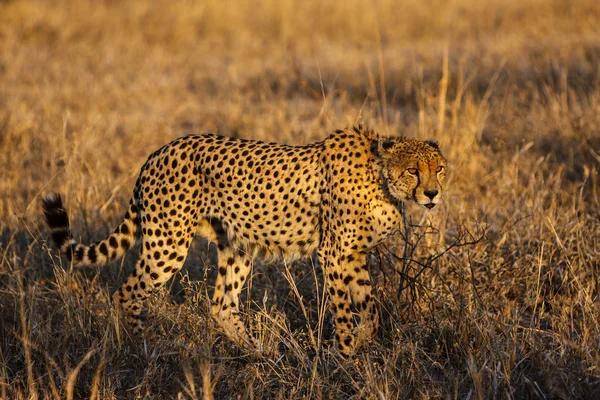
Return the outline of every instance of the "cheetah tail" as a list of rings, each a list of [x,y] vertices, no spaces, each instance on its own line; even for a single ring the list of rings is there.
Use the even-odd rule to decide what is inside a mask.
[[[78,244],[73,238],[69,225],[69,220],[67,212],[63,206],[61,196],[56,193],[48,193],[42,200],[42,206],[48,226],[50,227],[52,240],[58,248],[68,259],[73,261],[73,266],[100,266],[108,263],[123,255],[135,242],[139,224],[139,218],[137,208],[133,199],[130,202],[129,208],[123,220],[114,232],[105,239],[90,245]]]

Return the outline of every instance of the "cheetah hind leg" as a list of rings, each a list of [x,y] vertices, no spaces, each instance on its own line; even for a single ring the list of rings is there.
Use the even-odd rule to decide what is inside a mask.
[[[223,330],[227,337],[239,345],[250,348],[262,353],[262,346],[258,341],[248,333],[240,317],[239,296],[251,269],[251,258],[240,252],[234,251],[229,247],[218,248],[218,274],[215,286],[211,308],[211,314],[215,320]]]
[[[143,330],[143,324],[141,318],[141,313],[149,296],[157,291],[176,273],[180,270],[183,265],[188,251],[191,238],[186,236],[181,246],[173,246],[166,252],[152,251],[147,251],[144,246],[145,242],[152,242],[153,239],[147,238],[142,238],[142,252],[133,272],[126,281],[113,295],[113,302],[118,305],[121,310],[124,314],[127,321],[136,334]]]

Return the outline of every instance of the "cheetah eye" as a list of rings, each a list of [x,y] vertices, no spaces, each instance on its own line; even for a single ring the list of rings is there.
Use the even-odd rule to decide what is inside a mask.
[[[415,175],[419,172],[418,171],[416,168],[410,168],[407,170],[410,174]]]
[[[444,167],[440,165],[436,170],[437,173],[441,172],[444,168]]]

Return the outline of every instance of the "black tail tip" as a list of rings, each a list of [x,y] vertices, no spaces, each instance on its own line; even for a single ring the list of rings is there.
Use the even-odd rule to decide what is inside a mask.
[[[42,199],[42,208],[48,224],[50,228],[68,228],[69,224],[68,216],[66,210],[64,209],[61,197],[58,193],[51,193],[46,194]]]
[[[54,192],[50,192],[45,194],[42,199],[42,206],[45,213],[47,210],[51,210],[57,208],[62,208],[62,199],[60,195],[60,194]]]

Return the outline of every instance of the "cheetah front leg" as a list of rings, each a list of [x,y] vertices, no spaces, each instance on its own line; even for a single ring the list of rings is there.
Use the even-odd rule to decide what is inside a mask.
[[[335,336],[338,350],[342,355],[347,356],[353,353],[355,346],[355,339],[353,331],[352,315],[348,284],[345,280],[345,275],[340,263],[341,260],[338,252],[323,245],[318,251],[319,261],[323,269],[328,288],[330,307],[335,319]]]
[[[378,311],[374,296],[372,294],[372,287],[370,281],[368,267],[365,253],[353,253],[341,258],[344,272],[344,280],[348,282],[351,298],[356,311],[360,317],[360,321],[355,330],[355,344],[357,348],[365,343],[372,340],[379,326],[379,318]]]
[[[246,345],[256,349],[260,348],[258,343],[247,331],[240,317],[239,300],[240,293],[250,271],[252,263],[250,258],[241,252],[233,250],[231,247],[222,247],[220,246],[218,250],[218,274],[215,286],[211,308],[211,313],[216,322],[220,325],[226,335],[235,342],[241,345]]]

